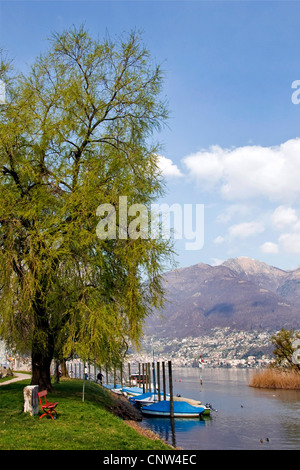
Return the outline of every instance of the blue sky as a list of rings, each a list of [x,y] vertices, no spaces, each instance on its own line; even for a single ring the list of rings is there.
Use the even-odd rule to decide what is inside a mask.
[[[300,265],[300,104],[292,103],[292,94],[298,98],[297,89],[292,89],[292,83],[300,78],[300,61],[298,47],[300,43],[300,2],[296,1],[113,1],[37,1],[0,1],[0,44],[14,60],[17,68],[25,69],[39,53],[47,49],[47,38],[54,32],[84,23],[92,35],[104,36],[107,30],[111,36],[135,29],[143,31],[143,40],[156,62],[161,64],[166,74],[164,90],[169,102],[170,114],[169,127],[158,136],[163,145],[162,153],[167,185],[165,201],[169,204],[204,204],[204,246],[198,250],[186,250],[186,240],[176,241],[179,267],[200,263],[216,264],[231,257],[248,256],[284,269],[294,269]]]

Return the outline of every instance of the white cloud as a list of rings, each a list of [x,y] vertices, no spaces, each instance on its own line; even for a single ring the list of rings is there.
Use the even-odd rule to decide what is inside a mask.
[[[279,237],[279,241],[283,249],[286,253],[292,253],[299,254],[300,252],[300,234],[298,233],[285,233],[287,234],[283,234]]]
[[[192,177],[197,179],[207,189],[213,187],[222,177],[224,169],[223,162],[223,151],[220,147],[216,146],[212,146],[209,151],[202,151],[188,156],[183,159],[183,161],[190,173]]]
[[[222,264],[225,261],[217,258],[211,258],[212,262],[211,265],[214,266],[218,266]]]
[[[250,213],[252,212],[252,208],[248,205],[242,204],[231,204],[223,210],[223,212],[219,214],[217,218],[217,222],[226,223],[230,222],[234,217],[245,217],[245,216],[249,217]]]
[[[297,232],[300,232],[300,221],[298,220],[294,225],[293,223],[292,229]]]
[[[245,222],[238,224],[233,225],[229,227],[229,235],[233,238],[246,238],[260,233],[264,231],[264,227],[260,222],[256,222],[254,221],[252,222]]]
[[[203,150],[185,157],[183,161],[191,177],[196,179],[204,189],[217,187],[223,197],[229,200],[255,198],[259,196],[274,201],[290,202],[296,199],[300,194],[299,176],[300,172],[300,138],[295,138],[275,147],[265,147],[253,145],[230,149],[224,149],[218,146],[212,146],[207,150]]]
[[[183,175],[180,170],[177,166],[178,165],[174,164],[172,160],[160,155],[158,155],[158,164],[159,168],[164,176],[168,176],[179,177],[183,176]]]
[[[281,205],[276,208],[271,217],[271,219],[273,224],[276,228],[281,229],[285,227],[286,226],[291,226],[297,224],[298,220],[298,218],[295,210],[292,208],[288,206]]]
[[[218,245],[223,243],[224,241],[224,237],[223,237],[220,235],[218,236],[214,239],[214,243]]]
[[[265,253],[275,254],[279,252],[279,249],[278,244],[271,242],[266,242],[262,245],[261,246],[261,251]]]

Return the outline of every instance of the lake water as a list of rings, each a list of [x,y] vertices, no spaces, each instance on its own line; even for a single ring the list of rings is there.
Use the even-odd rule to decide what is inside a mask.
[[[247,386],[255,369],[203,369],[201,373],[202,379],[202,386],[200,382],[200,369],[173,369],[174,395],[179,394],[183,397],[193,398],[202,402],[202,404],[210,403],[216,411],[211,411],[211,416],[201,419],[178,419],[172,420],[164,418],[144,418],[141,424],[159,435],[167,442],[185,450],[300,450],[300,391],[264,390],[257,389]]]

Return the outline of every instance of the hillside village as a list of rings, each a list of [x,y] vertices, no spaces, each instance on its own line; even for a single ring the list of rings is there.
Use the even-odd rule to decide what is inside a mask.
[[[130,362],[153,362],[153,353],[156,361],[165,361],[172,360],[174,367],[198,367],[200,356],[205,367],[264,367],[270,364],[272,360],[272,354],[273,348],[270,341],[271,333],[258,331],[234,331],[229,327],[224,328],[214,328],[210,335],[206,335],[199,337],[188,337],[181,339],[176,338],[172,339],[152,337],[148,336],[144,338],[143,345],[143,352],[132,352],[129,358]]]
[[[167,361],[172,360],[174,367],[198,367],[200,356],[205,367],[238,367],[242,368],[251,367],[264,367],[268,365],[272,362],[273,355],[272,354],[273,348],[270,341],[271,333],[258,331],[236,331],[227,326],[226,328],[214,328],[211,334],[198,337],[188,337],[181,339],[176,338],[172,339],[163,338],[163,339],[153,336],[145,336],[142,343],[142,349],[138,352],[130,351],[130,354],[126,357],[126,361],[133,364],[152,362],[154,353],[155,361]],[[19,369],[30,367],[30,358],[10,357],[9,351],[6,351],[4,342],[0,342],[0,364]]]

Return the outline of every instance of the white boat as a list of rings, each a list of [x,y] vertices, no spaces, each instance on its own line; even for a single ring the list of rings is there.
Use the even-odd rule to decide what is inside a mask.
[[[138,387],[134,386],[135,387],[122,387],[122,391],[125,395],[130,397],[134,396],[138,396],[143,394],[143,388]]]
[[[149,392],[141,395],[138,395],[130,397],[129,400],[130,402],[135,403],[139,406],[148,405],[152,403],[155,403],[159,401],[159,398],[158,393]],[[169,395],[167,395],[166,398],[166,400],[170,400]],[[163,395],[163,393],[160,394]]]

